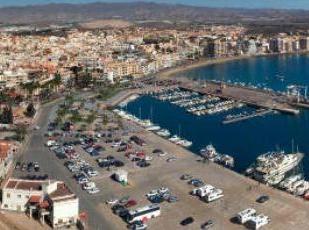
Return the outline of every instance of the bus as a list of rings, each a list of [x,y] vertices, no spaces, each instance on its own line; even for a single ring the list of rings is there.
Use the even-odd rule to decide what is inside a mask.
[[[151,205],[145,206],[137,209],[135,210],[130,210],[127,216],[127,221],[128,223],[132,223],[136,221],[140,221],[145,222],[150,219],[153,218],[160,216],[160,214],[161,214],[159,205],[155,204],[153,204]]]

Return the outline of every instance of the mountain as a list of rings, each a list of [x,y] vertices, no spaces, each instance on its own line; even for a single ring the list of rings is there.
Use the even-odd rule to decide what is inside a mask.
[[[8,7],[0,8],[0,22],[4,24],[50,23],[82,22],[103,19],[110,19],[114,18],[132,21],[149,21],[154,20],[161,21],[166,20],[173,21],[184,21],[208,23],[265,23],[275,23],[279,24],[294,23],[300,24],[309,22],[309,11],[301,10],[287,10],[265,9],[245,9],[223,8],[218,8],[198,7],[182,5],[165,4],[138,2],[132,3],[101,3],[79,4],[58,4],[38,5],[19,7]]]

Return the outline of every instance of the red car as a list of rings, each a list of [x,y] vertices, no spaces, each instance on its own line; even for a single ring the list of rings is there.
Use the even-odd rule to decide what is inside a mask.
[[[137,151],[136,156],[140,158],[144,158],[145,157],[145,153],[143,152],[138,152]]]
[[[133,206],[137,205],[137,201],[133,200],[129,200],[125,205],[126,208],[129,208]]]

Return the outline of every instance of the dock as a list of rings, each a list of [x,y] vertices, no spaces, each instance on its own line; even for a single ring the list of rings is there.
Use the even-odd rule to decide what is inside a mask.
[[[209,95],[218,97],[222,99],[229,100],[234,100],[257,108],[269,110],[275,110],[284,113],[295,115],[299,114],[300,112],[299,108],[309,107],[309,103],[295,103],[295,98],[285,95],[274,92],[242,86],[235,85],[222,82],[203,81],[206,84],[200,84],[200,82],[188,80],[180,82],[179,87],[185,90],[194,91],[199,93],[203,95]]]
[[[222,121],[222,124],[229,124],[238,122],[248,120],[252,118],[263,116],[269,114],[273,112],[273,110],[262,109],[262,110],[256,112],[252,114],[246,115],[232,119]]]

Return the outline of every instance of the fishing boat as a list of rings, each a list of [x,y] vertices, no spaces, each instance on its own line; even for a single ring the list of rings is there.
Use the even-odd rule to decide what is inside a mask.
[[[211,161],[215,161],[215,160],[218,156],[218,154],[216,150],[213,145],[210,144],[208,145],[204,148],[200,150],[200,155],[205,158]]]
[[[173,142],[174,143],[175,143],[181,140],[181,138],[179,136],[175,135],[173,135],[170,139],[169,137],[169,141]]]
[[[170,130],[164,129],[162,129],[158,131],[157,130],[156,134],[163,137],[169,137],[171,135],[169,131]]]
[[[147,127],[146,130],[151,131],[157,131],[161,129],[161,127],[157,125],[154,125]]]

